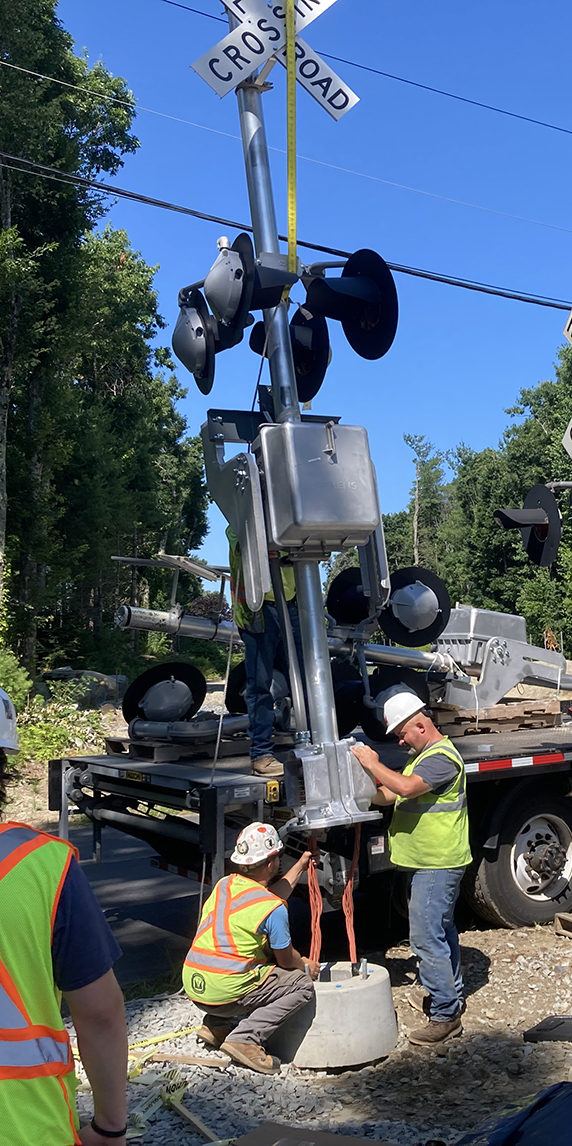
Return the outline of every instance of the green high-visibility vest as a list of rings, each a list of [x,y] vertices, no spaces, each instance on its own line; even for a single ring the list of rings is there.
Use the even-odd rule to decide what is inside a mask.
[[[234,874],[219,880],[204,906],[199,927],[185,961],[183,972],[183,986],[192,1000],[210,1005],[228,1004],[236,1001],[262,983],[275,967],[266,936],[258,932],[260,925],[283,901],[262,885],[242,875]]]
[[[7,1146],[69,1146],[80,1141],[77,1131],[79,1124],[75,1101],[76,1079],[70,1041],[60,1013],[61,996],[54,983],[51,949],[53,927],[60,894],[74,850],[67,842],[38,831],[28,825],[9,822],[0,827],[0,1141]]]
[[[229,542],[230,582],[234,608],[235,621],[238,628],[247,630],[252,629],[258,632],[264,631],[264,620],[261,610],[257,615],[247,606],[246,599],[242,560],[238,543],[238,538],[229,525],[225,531]],[[293,600],[296,595],[294,571],[293,566],[281,566],[281,572],[284,591],[286,601]],[[271,602],[275,601],[274,593],[271,589],[265,596],[265,601]]]
[[[415,755],[407,764],[403,771],[403,776],[412,775],[419,763],[432,755],[444,755],[457,766],[457,775],[449,791],[441,795],[429,791],[413,798],[397,797],[389,830],[390,858],[397,866],[412,869],[446,869],[466,866],[471,862],[466,797],[466,777],[462,757],[447,736]]]

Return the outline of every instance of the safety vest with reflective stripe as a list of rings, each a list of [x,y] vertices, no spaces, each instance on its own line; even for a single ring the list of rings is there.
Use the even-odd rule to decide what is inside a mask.
[[[233,601],[235,622],[238,628],[260,632],[264,632],[264,619],[262,611],[255,614],[247,605],[242,561],[237,536],[229,525],[226,530],[226,535],[229,541],[230,584]],[[286,601],[293,600],[296,595],[294,571],[293,566],[281,566],[281,571],[284,593]],[[273,603],[275,599],[273,589],[265,595],[264,600]],[[280,556],[287,556],[285,552]]]
[[[397,797],[389,830],[390,855],[392,862],[398,866],[413,869],[449,869],[468,865],[471,861],[466,800],[466,779],[462,757],[447,736],[415,755],[403,769],[403,776],[412,775],[419,763],[432,755],[444,755],[457,766],[457,774],[449,790],[440,796],[430,791],[413,798]]]
[[[51,948],[54,923],[60,895],[74,850],[70,844],[24,824],[8,822],[0,826],[0,1140],[8,1146],[69,1146],[80,1142],[75,1097],[76,1080],[70,1042],[60,1012],[61,995],[54,983]]]
[[[233,874],[219,881],[204,906],[199,927],[185,961],[183,972],[183,984],[188,995],[198,1002],[214,1005],[234,1002],[262,983],[276,965],[271,960],[267,938],[257,932],[260,925],[283,901],[259,883],[240,874]]]

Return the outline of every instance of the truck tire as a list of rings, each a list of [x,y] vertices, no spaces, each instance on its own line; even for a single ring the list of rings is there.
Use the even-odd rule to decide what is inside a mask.
[[[572,907],[572,801],[530,788],[508,804],[500,826],[498,848],[489,858],[482,852],[468,869],[462,885],[463,895],[480,917],[493,924],[512,928],[550,922],[557,911],[570,911]]]

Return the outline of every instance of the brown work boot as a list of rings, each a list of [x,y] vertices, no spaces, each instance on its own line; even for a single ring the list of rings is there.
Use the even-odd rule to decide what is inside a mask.
[[[284,765],[276,759],[273,755],[270,754],[253,761],[253,774],[259,776],[271,778],[284,776]]]
[[[460,1036],[463,1031],[460,1014],[456,1018],[450,1021],[436,1021],[430,1020],[425,1028],[412,1031],[407,1034],[408,1040],[414,1045],[430,1048],[442,1044],[451,1038]]]
[[[423,1014],[428,1015],[430,1007],[431,997],[428,991],[420,985],[416,985],[411,987],[405,997],[410,1006]]]
[[[197,1039],[206,1045],[216,1050],[220,1049],[221,1045],[227,1038],[232,1028],[230,1027],[221,1027],[214,1030],[203,1024],[195,1033]]]
[[[263,1047],[258,1044],[230,1042],[226,1041],[221,1045],[220,1050],[229,1056],[232,1060],[257,1072],[270,1075],[278,1073],[280,1069],[279,1060],[270,1055],[266,1054]]]

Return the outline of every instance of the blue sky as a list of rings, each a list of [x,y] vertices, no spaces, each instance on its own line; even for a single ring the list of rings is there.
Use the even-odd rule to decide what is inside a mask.
[[[565,299],[572,298],[571,136],[489,112],[335,62],[333,66],[361,98],[358,106],[336,125],[302,89],[298,95],[299,153],[321,163],[299,162],[299,237],[349,250],[369,245],[390,261]],[[508,420],[503,409],[512,404],[520,388],[551,376],[566,313],[482,295],[396,274],[401,318],[393,348],[383,360],[369,363],[353,354],[336,324],[330,323],[333,360],[313,410],[367,426],[385,513],[405,506],[413,474],[411,451],[403,443],[403,433],[425,434],[436,446],[447,450],[462,441],[478,450],[496,445]],[[235,95],[220,100],[189,66],[226,33],[223,25],[156,0],[61,0],[59,18],[92,62],[101,58],[112,72],[123,76],[141,105],[203,126],[199,128],[140,111],[134,126],[142,145],[118,175],[118,185],[237,220],[250,221],[241,149]],[[474,0],[470,5],[444,0],[430,5],[420,0],[340,0],[303,34],[313,48],[566,127],[572,126],[569,51],[572,18],[565,0]],[[112,225],[127,229],[132,243],[157,270],[158,306],[173,330],[178,287],[203,276],[216,257],[216,241],[222,227],[120,200],[109,212]],[[179,380],[190,388],[182,406],[191,432],[198,431],[208,405],[250,408],[259,361],[245,341],[241,346],[217,357],[215,385],[207,401],[181,366]],[[276,67],[264,106],[270,145],[285,148],[285,72]],[[227,559],[222,519],[215,509],[202,555],[217,563]],[[271,152],[280,231],[286,231],[284,154]],[[211,15],[223,14],[219,0],[187,0]],[[389,185],[397,182],[432,194],[424,195]],[[486,211],[451,203],[450,198],[490,209]],[[336,167],[364,173],[368,178],[338,171]],[[520,216],[546,226],[507,217]]]

